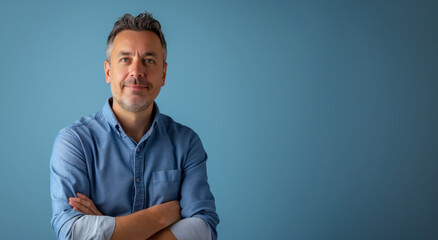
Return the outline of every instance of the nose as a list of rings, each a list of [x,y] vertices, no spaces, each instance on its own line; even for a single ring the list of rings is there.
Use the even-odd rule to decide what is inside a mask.
[[[130,73],[131,77],[145,77],[145,72],[143,64],[141,60],[137,59],[135,59],[132,63],[130,67]]]

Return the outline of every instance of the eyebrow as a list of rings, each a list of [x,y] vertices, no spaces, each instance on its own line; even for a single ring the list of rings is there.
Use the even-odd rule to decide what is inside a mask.
[[[132,56],[133,54],[132,52],[126,51],[122,51],[120,52],[119,52],[117,56],[119,57],[122,56]],[[142,57],[149,56],[151,56],[156,58],[159,56],[154,52],[146,52],[142,54]]]

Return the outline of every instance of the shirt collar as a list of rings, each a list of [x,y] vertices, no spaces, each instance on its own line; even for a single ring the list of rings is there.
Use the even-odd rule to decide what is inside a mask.
[[[126,133],[123,130],[114,113],[112,109],[113,98],[111,96],[106,102],[103,107],[102,112],[106,120],[121,137],[127,137]],[[153,106],[153,121],[151,127],[147,132],[151,132],[157,126],[159,118],[160,112],[157,104],[154,101]]]
[[[158,106],[154,100],[153,107],[153,113],[152,113],[154,121],[152,123],[150,131],[151,130],[155,129],[155,128],[158,123],[160,112]]]

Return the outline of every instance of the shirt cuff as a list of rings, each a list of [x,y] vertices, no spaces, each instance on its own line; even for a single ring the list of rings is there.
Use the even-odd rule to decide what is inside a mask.
[[[201,219],[199,218],[193,217],[191,218],[186,218],[181,220],[169,227],[171,231],[176,238],[178,240],[211,240],[211,235],[210,230],[206,223]]]
[[[74,224],[72,230],[72,239],[74,240],[79,239],[83,240],[87,239],[100,240],[106,240],[110,239],[113,233],[115,226],[115,218],[113,217],[106,216],[84,215],[77,220]]]

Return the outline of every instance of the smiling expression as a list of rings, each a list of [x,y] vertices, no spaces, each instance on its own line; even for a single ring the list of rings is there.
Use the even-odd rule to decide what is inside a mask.
[[[153,103],[165,82],[167,63],[164,63],[163,54],[161,43],[158,37],[154,32],[148,31],[142,31],[124,30],[115,37],[111,54],[110,62],[105,61],[105,68],[106,82],[110,84],[113,97],[113,108],[119,108],[131,112],[141,112],[148,109],[152,110]]]

